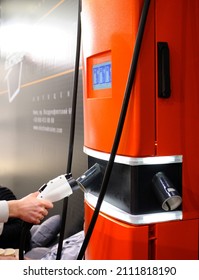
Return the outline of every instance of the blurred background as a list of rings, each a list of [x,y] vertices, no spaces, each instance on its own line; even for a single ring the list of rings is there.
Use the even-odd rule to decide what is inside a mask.
[[[40,186],[59,175],[66,173],[69,140],[74,74],[76,47],[78,4],[77,0],[32,0],[28,1],[22,0],[1,0],[0,5],[0,18],[1,22],[0,29],[0,147],[0,184],[11,189],[18,199],[39,189]],[[74,178],[80,176],[87,168],[87,158],[83,151],[83,115],[82,92],[81,65],[78,89],[76,124],[74,150],[72,168],[72,174]],[[83,221],[83,194],[80,190],[69,197],[69,205],[67,214],[66,237],[82,229]],[[50,211],[49,215],[57,214],[62,212],[63,201],[54,203],[54,208]]]

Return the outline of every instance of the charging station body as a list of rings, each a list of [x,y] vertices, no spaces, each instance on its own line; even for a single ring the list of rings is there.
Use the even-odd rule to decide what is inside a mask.
[[[199,12],[197,0],[193,0],[188,5],[186,1],[176,0],[151,0],[144,33],[133,87],[115,162],[101,211],[86,253],[86,259],[198,259],[199,212],[198,165],[199,151],[198,147],[199,137],[197,130],[199,123],[198,93],[199,87],[198,73],[199,65],[199,38],[195,33],[199,25]],[[112,147],[120,114],[131,61],[136,39],[140,17],[144,0],[125,1],[105,0],[82,0],[82,38],[83,60],[84,114],[84,150],[88,157],[88,167],[97,162],[105,170]],[[164,209],[155,194],[153,187],[153,177],[162,171],[172,183],[172,192],[174,185],[176,191],[183,202],[173,210],[168,203],[168,212]],[[87,229],[100,189],[100,181],[93,189],[91,193],[85,196],[85,225]]]

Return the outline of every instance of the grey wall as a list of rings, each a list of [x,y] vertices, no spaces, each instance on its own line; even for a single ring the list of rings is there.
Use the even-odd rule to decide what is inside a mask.
[[[72,0],[58,1],[54,0],[40,1],[5,0],[1,2],[0,56],[0,184],[11,188],[18,198],[36,190],[51,179],[66,172],[70,126],[76,44],[77,22],[77,1]],[[75,178],[87,169],[87,157],[83,153],[83,126],[82,81],[80,72],[77,107],[76,125],[72,173]],[[69,205],[66,230],[66,235],[69,235],[81,227],[83,219],[83,194],[79,191],[69,198]],[[53,210],[50,211],[50,215],[62,212],[62,202],[56,202]]]

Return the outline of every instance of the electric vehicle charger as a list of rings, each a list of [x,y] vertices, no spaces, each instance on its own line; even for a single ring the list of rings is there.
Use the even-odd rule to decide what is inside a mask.
[[[98,198],[96,206],[87,231],[81,248],[78,256],[77,260],[81,260],[84,258],[86,249],[87,247],[93,231],[99,214],[100,208],[104,198],[108,185],[115,158],[123,129],[125,119],[131,94],[136,72],[138,59],[141,47],[142,40],[149,8],[150,4],[150,0],[145,0],[142,8],[138,31],[133,54],[128,78],[126,87],[122,106],[120,115],[116,132],[111,152],[109,160],[107,164],[106,168]]]

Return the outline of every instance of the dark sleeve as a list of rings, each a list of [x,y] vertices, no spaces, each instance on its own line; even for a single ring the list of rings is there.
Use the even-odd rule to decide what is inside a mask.
[[[21,231],[22,229],[23,221],[17,218],[9,218],[7,222],[3,224],[5,225],[4,226],[2,234],[0,236],[0,248],[15,248],[13,249],[19,248],[20,244]],[[0,200],[5,200],[7,201],[12,200],[16,200],[16,198],[12,191],[9,189],[5,187],[0,187]],[[27,245],[26,243],[27,248],[29,247],[30,239],[30,233],[28,233],[27,236]]]
[[[8,222],[5,223],[4,226],[2,234],[0,236],[0,247],[3,248],[19,248],[20,242],[20,236],[21,232],[22,222],[20,219],[14,218],[9,218]]]

